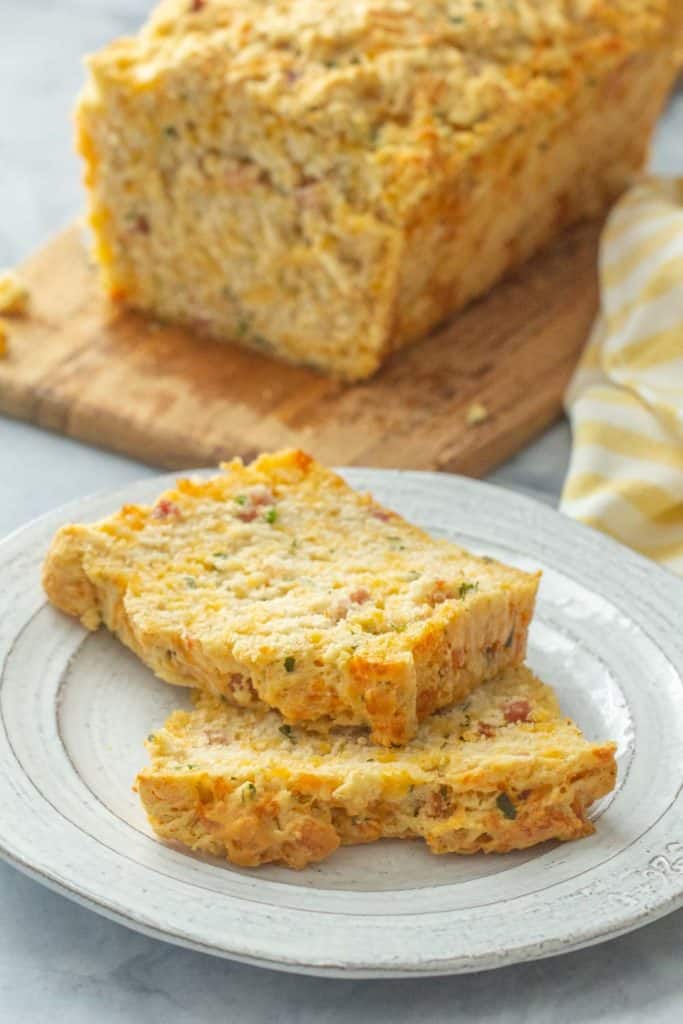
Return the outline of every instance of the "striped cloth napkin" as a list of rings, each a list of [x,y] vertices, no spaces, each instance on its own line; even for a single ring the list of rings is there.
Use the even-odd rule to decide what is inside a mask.
[[[646,179],[631,189],[614,208],[606,224],[601,242],[599,265],[601,311],[566,396],[566,408],[572,424],[573,449],[561,501],[562,510],[683,575],[683,180]]]

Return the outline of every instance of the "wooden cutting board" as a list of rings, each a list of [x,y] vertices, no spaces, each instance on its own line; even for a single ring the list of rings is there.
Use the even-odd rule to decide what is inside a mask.
[[[583,225],[569,232],[556,244],[428,339],[399,354],[372,381],[346,386],[308,370],[284,365],[233,346],[213,342],[112,308],[98,294],[95,270],[88,260],[76,225],[51,240],[22,269],[32,294],[31,315],[10,321],[9,355],[0,361],[0,411],[84,441],[121,452],[159,467],[176,468],[213,464],[238,453],[247,459],[262,450],[298,445],[330,465],[363,465],[446,470],[480,476],[511,455],[560,415],[562,394],[589,330],[597,305],[596,260],[598,225]],[[486,418],[471,423],[474,403],[484,406]]]

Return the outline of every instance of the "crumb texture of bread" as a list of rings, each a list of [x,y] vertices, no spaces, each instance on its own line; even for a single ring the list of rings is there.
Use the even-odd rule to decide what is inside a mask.
[[[346,483],[299,450],[261,456],[248,466],[235,459],[214,478],[181,480],[150,507],[129,506],[97,524],[65,526],[56,534],[44,565],[44,587],[51,602],[92,629],[104,623],[166,682],[200,688],[244,707],[260,701],[280,711],[290,723],[323,719],[341,725],[369,725],[376,740],[387,745],[403,743],[414,735],[418,721],[439,708],[464,698],[475,685],[523,659],[540,574],[522,571],[433,537]]]
[[[298,869],[326,857],[342,844],[366,843],[384,837],[425,839],[433,853],[509,852],[553,839],[570,840],[591,834],[594,827],[586,813],[592,803],[612,790],[616,777],[615,744],[588,742],[571,720],[562,717],[554,693],[524,667],[516,667],[476,689],[467,702],[430,717],[407,746],[394,751],[375,745],[359,728],[322,733],[284,724],[278,713],[260,708],[235,708],[214,697],[198,694],[193,712],[178,711],[147,741],[152,763],[138,775],[137,789],[151,823],[160,838],[249,867],[273,861]]]
[[[601,214],[644,164],[651,131],[680,63],[683,6],[679,0],[417,0],[289,0],[265,5],[258,0],[164,1],[136,37],[118,40],[89,59],[89,77],[77,108],[78,145],[85,162],[91,224],[106,291],[117,301],[172,321],[352,380],[371,375],[395,348],[418,339],[575,221]]]

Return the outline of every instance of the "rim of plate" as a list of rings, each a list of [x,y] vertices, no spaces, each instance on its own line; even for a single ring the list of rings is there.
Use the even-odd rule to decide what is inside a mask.
[[[272,969],[336,977],[403,977],[466,973],[568,952],[621,935],[683,906],[683,765],[675,796],[663,814],[645,832],[608,859],[633,855],[605,886],[605,861],[583,871],[579,890],[539,906],[554,926],[544,920],[527,934],[497,944],[495,937],[471,954],[448,955],[448,932],[456,934],[465,922],[463,910],[438,910],[439,942],[430,942],[431,911],[417,914],[420,920],[419,949],[406,930],[393,951],[364,953],[361,935],[373,932],[373,944],[397,924],[391,915],[356,915],[338,910],[302,910],[264,904],[262,914],[249,899],[231,896],[225,931],[241,911],[260,914],[256,940],[237,936],[224,942],[202,941],[201,931],[164,918],[158,909],[140,909],[133,899],[103,884],[83,884],[74,874],[74,866],[57,862],[48,844],[23,855],[13,838],[32,825],[5,810],[12,785],[12,772],[0,773],[0,857],[48,887],[109,918],[145,934],[189,948]],[[353,487],[370,489],[379,499],[400,509],[403,496],[422,496],[448,510],[449,528],[464,534],[484,524],[494,527],[499,541],[525,557],[551,566],[608,602],[646,635],[673,667],[683,688],[683,581],[629,549],[525,495],[455,474],[354,468],[340,470]],[[147,502],[181,475],[206,475],[217,470],[205,468],[147,478],[112,492],[102,492],[67,504],[14,531],[0,542],[0,566],[17,555],[26,564],[21,596],[30,603],[22,622],[3,631],[4,610],[16,600],[11,587],[0,595],[0,712],[2,708],[2,683],[8,657],[17,636],[44,603],[38,570],[53,531],[65,522],[100,518],[127,502]],[[0,761],[30,780],[14,753],[3,719],[0,715]],[[544,892],[571,887],[572,878],[493,906],[538,904]],[[335,931],[335,924],[345,933],[333,956],[319,954],[320,939]],[[287,938],[304,928],[309,935],[306,951],[292,955]],[[152,887],[158,874],[153,867],[135,862],[135,867]],[[440,521],[416,518],[426,528],[439,529]],[[78,828],[68,821],[77,843]],[[35,804],[43,799],[36,788]]]

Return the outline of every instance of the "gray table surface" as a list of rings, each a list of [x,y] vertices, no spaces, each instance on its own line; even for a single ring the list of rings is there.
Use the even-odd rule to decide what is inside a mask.
[[[683,911],[603,946],[546,961],[469,976],[415,981],[343,981],[299,978],[214,959],[135,934],[56,895],[0,863],[0,1021],[7,1024],[38,1024],[52,1020],[106,1024],[147,1020],[180,1024],[210,1021],[268,1022],[449,1021],[463,1017],[486,1022],[608,1021],[662,1023],[683,1021]],[[2,0],[0,31],[0,266],[16,263],[81,209],[80,170],[72,153],[69,119],[72,100],[82,80],[80,57],[115,36],[133,31],[150,5],[139,0]],[[0,536],[65,501],[156,473],[147,466],[0,417]],[[556,502],[568,460],[569,432],[561,423],[490,477],[502,485],[534,492],[543,500]],[[654,146],[653,166],[660,171],[683,173],[683,95],[679,94],[664,117]]]

